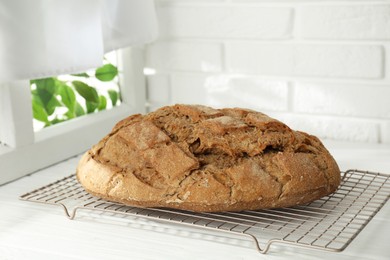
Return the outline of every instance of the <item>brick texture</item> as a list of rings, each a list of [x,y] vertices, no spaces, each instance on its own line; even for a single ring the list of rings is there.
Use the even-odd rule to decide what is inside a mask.
[[[148,103],[150,111],[164,105],[178,103],[202,104],[218,107],[233,106],[250,108],[267,113],[295,128],[305,131],[323,138],[348,141],[380,143],[390,143],[390,2],[386,0],[345,0],[341,1],[327,0],[201,0],[156,0],[160,29],[160,38],[145,48],[145,66],[156,70],[156,75],[148,75],[147,81]]]
[[[304,131],[317,136],[323,139],[332,139],[346,141],[371,142],[374,143],[380,141],[379,128],[379,122],[371,120],[358,119],[345,117],[343,118],[338,117],[336,118],[329,116],[313,116],[294,114],[279,114],[269,113],[274,117],[282,121],[294,129]]]
[[[390,122],[388,119],[387,121],[383,121],[381,124],[380,133],[380,142],[390,144]]]
[[[263,44],[248,42],[241,42],[237,43],[228,43],[226,49],[226,55],[227,69],[232,72],[251,73],[271,75],[304,76],[316,77],[367,78],[379,78],[383,77],[383,50],[381,46],[370,45],[366,46],[343,44],[345,45],[303,44]]]
[[[186,71],[198,71],[211,72],[220,71],[222,67],[222,60],[221,45],[215,43],[171,42],[167,42],[158,42],[152,45],[147,48],[146,55],[146,66],[152,68],[177,70]]]
[[[336,84],[314,83],[297,83],[294,87],[293,103],[294,110],[298,112],[308,113],[327,114],[350,116],[372,117],[381,118],[386,118],[390,119],[390,86],[360,85],[362,84]]]
[[[194,5],[188,6],[171,6],[163,5],[158,9],[161,37],[190,37],[213,38],[234,38],[283,39],[290,38],[292,30],[292,8],[257,7],[249,8],[245,6],[198,6]]]
[[[190,103],[198,103],[218,107],[230,106],[231,107],[245,107],[260,110],[286,111],[288,108],[288,85],[286,81],[272,80],[267,80],[256,77],[241,77],[237,75],[211,75],[207,76],[189,75],[174,75],[172,79],[172,103],[179,103],[183,102]]]
[[[301,27],[302,37],[306,38],[321,39],[360,39],[364,40],[371,39],[377,39],[381,40],[386,39],[390,39],[390,5],[363,5],[341,6],[335,5],[337,6],[306,6],[301,8]]]
[[[166,104],[170,102],[170,97],[171,93],[170,88],[170,81],[169,76],[165,75],[150,75],[146,78],[147,80],[147,85],[148,101],[151,103]]]

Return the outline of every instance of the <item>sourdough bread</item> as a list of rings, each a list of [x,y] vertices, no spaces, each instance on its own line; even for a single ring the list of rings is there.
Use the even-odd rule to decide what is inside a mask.
[[[334,159],[316,136],[292,130],[286,125],[259,112],[237,108],[215,109],[209,107],[196,105],[177,105],[165,107],[145,115],[133,115],[117,123],[113,130],[98,143],[82,156],[77,168],[77,178],[87,191],[96,196],[130,205],[142,207],[165,207],[206,212],[251,210],[291,206],[307,203],[330,194],[335,191],[340,183],[340,171]]]

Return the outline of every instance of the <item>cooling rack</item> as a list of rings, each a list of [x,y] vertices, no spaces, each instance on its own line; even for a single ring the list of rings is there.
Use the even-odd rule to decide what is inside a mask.
[[[64,209],[66,216],[71,219],[76,218],[76,213],[82,210],[99,211],[103,213],[115,213],[114,216],[124,216],[135,219],[140,217],[169,225],[173,223],[193,227],[199,230],[212,230],[221,234],[242,236],[253,241],[256,249],[261,253],[267,253],[272,244],[282,244],[329,251],[339,252],[345,249],[389,199],[390,195],[390,175],[358,170],[347,170],[343,175],[341,185],[335,193],[306,205],[286,208],[252,211],[212,213],[198,213],[187,211],[162,208],[143,208],[133,207],[100,199],[87,193],[77,181],[74,174],[23,195],[19,198],[22,200],[60,206]]]

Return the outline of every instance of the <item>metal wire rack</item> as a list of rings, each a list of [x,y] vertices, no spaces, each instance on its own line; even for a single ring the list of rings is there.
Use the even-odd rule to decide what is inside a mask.
[[[135,218],[139,217],[167,223],[173,223],[190,226],[202,230],[206,229],[227,234],[241,235],[252,240],[257,250],[261,253],[267,253],[271,245],[276,243],[337,252],[344,250],[361,231],[388,200],[390,196],[390,175],[358,170],[349,170],[343,173],[342,183],[337,192],[306,205],[286,208],[252,211],[212,213],[200,213],[162,208],[137,208],[96,198],[85,191],[73,175],[67,177],[25,194],[19,198],[22,200],[61,206],[68,218],[74,219],[79,210],[99,211],[105,213],[113,213],[117,216],[122,215],[128,217]]]

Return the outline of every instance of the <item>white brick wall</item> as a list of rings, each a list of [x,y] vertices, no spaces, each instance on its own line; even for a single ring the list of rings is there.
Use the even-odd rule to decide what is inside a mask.
[[[226,6],[218,4],[219,5],[194,5],[190,7],[184,6],[167,5],[160,7],[159,12],[160,30],[163,37],[198,38],[220,38],[277,39],[282,39],[291,38],[292,16],[293,15],[292,8],[266,7],[253,6],[251,9],[244,5]]]
[[[211,75],[207,76],[199,75],[194,75],[178,74],[172,76],[171,93],[171,103],[182,103],[203,104],[218,107],[230,106],[245,107],[258,110],[287,111],[288,85],[286,81],[270,80],[265,80],[260,78],[245,76],[245,77],[230,75]]]
[[[193,42],[161,41],[150,46],[146,54],[146,60],[147,66],[154,68],[183,71],[197,71],[210,72],[221,71],[222,65],[222,61],[221,44],[215,43]]]
[[[278,75],[320,77],[363,78],[379,78],[383,77],[383,51],[381,46],[364,45],[366,46],[347,44],[340,45],[330,44],[299,44],[291,43],[287,44],[283,43],[266,44],[249,42],[242,42],[238,43],[226,43],[226,55],[227,69],[229,72],[252,73],[266,75]]]
[[[381,4],[377,5],[370,5],[368,0],[367,3],[362,3],[358,5],[346,6],[341,6],[337,5],[331,6],[306,6],[299,9],[301,17],[302,37],[310,39],[331,39],[338,40],[342,39],[363,40],[390,39],[390,5],[385,5]]]
[[[145,53],[146,66],[155,70],[155,74],[148,76],[148,95],[150,111],[167,104],[182,103],[198,103],[217,107],[230,106],[246,107],[262,111],[285,122],[294,128],[309,132],[324,138],[364,142],[390,143],[390,0],[345,0],[341,1],[325,0],[245,0],[210,0],[206,1],[188,0],[156,0],[160,26],[160,39],[148,46]]]
[[[332,84],[309,82],[311,83],[296,83],[294,86],[293,95],[292,99],[294,111],[304,113],[323,114],[344,116],[367,117],[390,119],[390,86],[381,86],[358,84],[345,84],[340,83],[336,84]]]

